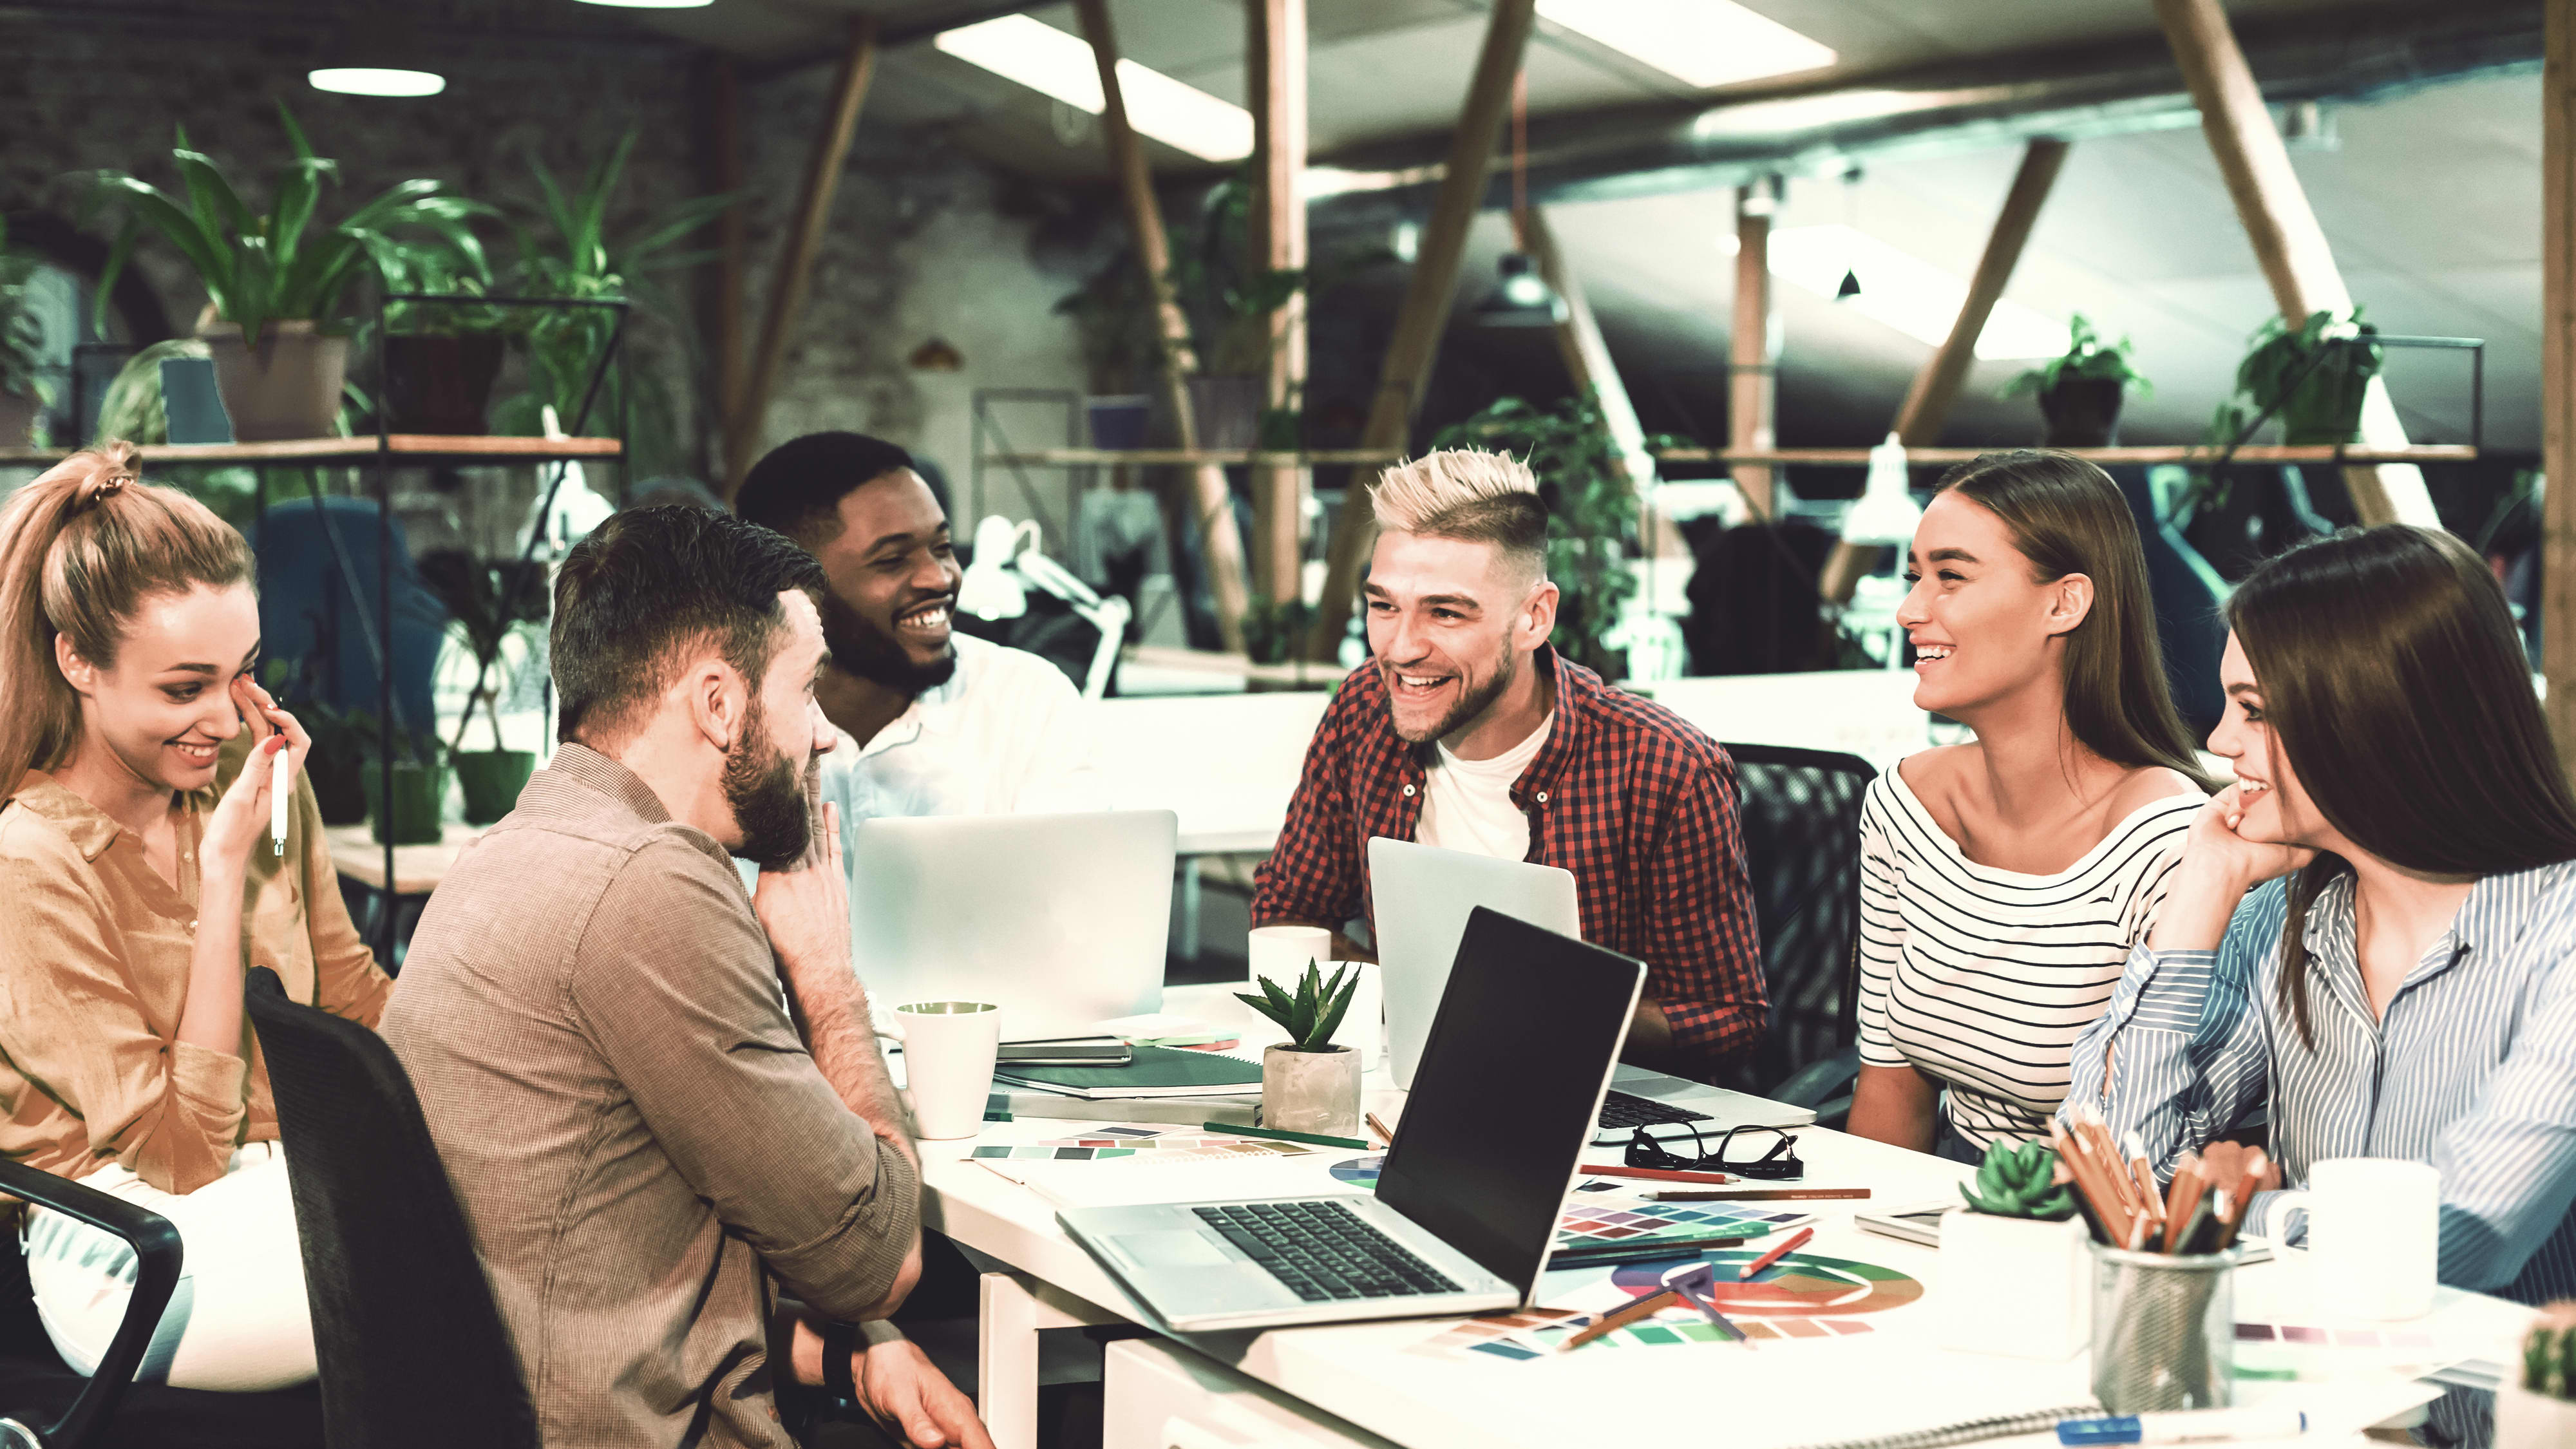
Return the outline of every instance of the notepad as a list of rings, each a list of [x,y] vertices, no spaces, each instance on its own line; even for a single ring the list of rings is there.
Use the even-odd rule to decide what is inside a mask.
[[[1262,1075],[1260,1064],[1216,1054],[1138,1045],[1131,1062],[1122,1066],[1072,1066],[1044,1067],[1010,1064],[995,1069],[995,1081],[1092,1100],[1233,1095],[1258,1086]]]

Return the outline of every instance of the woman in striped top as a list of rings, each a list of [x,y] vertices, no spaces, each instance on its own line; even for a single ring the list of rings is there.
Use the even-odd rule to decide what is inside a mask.
[[[1893,1144],[1973,1162],[1989,1144],[2037,1138],[2066,1089],[2072,1043],[2105,1007],[2132,944],[2144,936],[2206,786],[2166,687],[2138,536],[2124,498],[2100,468],[2058,452],[1990,453],[1952,471],[1926,509],[1908,558],[1912,589],[1896,614],[1917,650],[1915,704],[1968,724],[1975,741],[1912,755],[1871,784],[1861,821],[1860,1062],[1849,1130]]]
[[[2440,1171],[2440,1281],[2533,1303],[2576,1294],[2576,909],[2576,795],[2555,755],[2503,592],[2472,550],[2441,531],[2391,525],[2306,544],[2270,561],[2240,585],[2227,610],[2233,630],[2220,671],[2229,711],[2209,743],[2238,776],[2197,818],[2149,942],[2133,953],[2108,1013],[2078,1044],[2071,1104],[2100,1098],[2116,1132],[2137,1131],[2162,1173],[2270,1096],[2272,1187],[2302,1184],[2315,1161],[2361,1155],[2428,1161]],[[2261,1192],[2247,1209],[2247,1230],[2295,1244],[2304,1239],[2304,1213],[2277,1191]]]

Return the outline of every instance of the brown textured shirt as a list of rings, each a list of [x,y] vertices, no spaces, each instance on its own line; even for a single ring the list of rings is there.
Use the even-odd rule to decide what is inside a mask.
[[[854,1318],[889,1292],[918,1225],[918,1182],[909,1161],[879,1143],[822,1076],[788,1019],[773,954],[726,852],[707,834],[673,821],[652,789],[618,762],[569,744],[531,781],[514,811],[466,850],[425,908],[384,1033],[404,1062],[480,1250],[550,1446],[786,1446],[765,1355],[766,1269],[823,1313]]]
[[[200,889],[199,848],[206,818],[247,757],[245,731],[223,755],[216,786],[181,797],[178,884],[153,868],[140,838],[45,772],[31,772],[0,808],[0,1049],[0,1154],[76,1180],[115,1162],[157,1189],[184,1194],[220,1177],[238,1144],[278,1138],[268,1075],[247,1019],[236,1052],[213,1051],[176,1040],[188,983]],[[373,1027],[392,988],[348,919],[310,785],[298,778],[284,856],[274,854],[263,836],[248,860],[242,928],[245,965],[274,969],[290,997]]]

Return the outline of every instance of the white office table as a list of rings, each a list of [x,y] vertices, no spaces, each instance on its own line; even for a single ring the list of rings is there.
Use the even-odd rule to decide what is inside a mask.
[[[1412,1351],[1445,1328],[1442,1321],[1410,1320],[1178,1338],[1180,1342],[1295,1400],[1410,1449],[1459,1449],[1597,1442],[1606,1421],[1632,1424],[1642,1404],[1727,1406],[1728,1443],[1745,1449],[1815,1441],[1835,1393],[1951,1397],[1979,1413],[1987,1395],[2041,1394],[2052,1405],[2088,1399],[2087,1358],[2045,1363],[1947,1350],[1933,1341],[1930,1305],[1940,1292],[1938,1252],[1853,1228],[1851,1213],[1953,1196],[1966,1167],[1813,1127],[1797,1132],[1809,1186],[1869,1186],[1873,1198],[1789,1204],[1818,1214],[1817,1237],[1803,1251],[1885,1265],[1923,1281],[1927,1301],[1869,1336],[1825,1342],[1592,1349],[1538,1361],[1477,1361]],[[982,1290],[981,1409],[1000,1449],[1034,1449],[1037,1329],[1153,1320],[1091,1256],[1060,1229],[1049,1201],[965,1158],[974,1142],[924,1143],[925,1221],[991,1265]],[[2239,1319],[2307,1323],[2304,1254],[2284,1254],[2285,1261],[2241,1269],[2235,1277]],[[2473,1333],[2504,1363],[2530,1312],[2521,1306],[2445,1289],[2435,1316],[2446,1338]],[[1025,1120],[988,1127],[986,1141],[1027,1141],[1079,1134],[1078,1123]],[[1616,1147],[1587,1152],[1586,1162],[1616,1162]]]

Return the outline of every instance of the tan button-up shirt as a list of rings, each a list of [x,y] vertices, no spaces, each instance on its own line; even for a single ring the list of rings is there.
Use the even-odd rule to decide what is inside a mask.
[[[278,1138],[269,1078],[247,1019],[235,1052],[214,1051],[175,1040],[184,1007],[200,896],[199,846],[206,817],[245,759],[247,732],[224,755],[215,787],[183,796],[176,886],[150,864],[142,840],[45,772],[30,772],[0,809],[0,1154],[75,1179],[116,1162],[156,1189],[185,1194],[222,1176],[237,1145]],[[290,997],[373,1027],[392,988],[347,917],[311,787],[297,780],[285,854],[276,856],[263,838],[249,858],[242,925],[245,965],[274,969]]]
[[[888,1292],[918,1226],[918,1182],[909,1161],[879,1144],[822,1076],[788,1019],[772,951],[725,851],[705,833],[675,822],[646,783],[607,756],[569,744],[530,783],[513,812],[466,850],[425,908],[384,1033],[405,1064],[495,1290],[549,1446],[786,1446],[765,1355],[766,1270],[824,1313],[853,1318]]]

